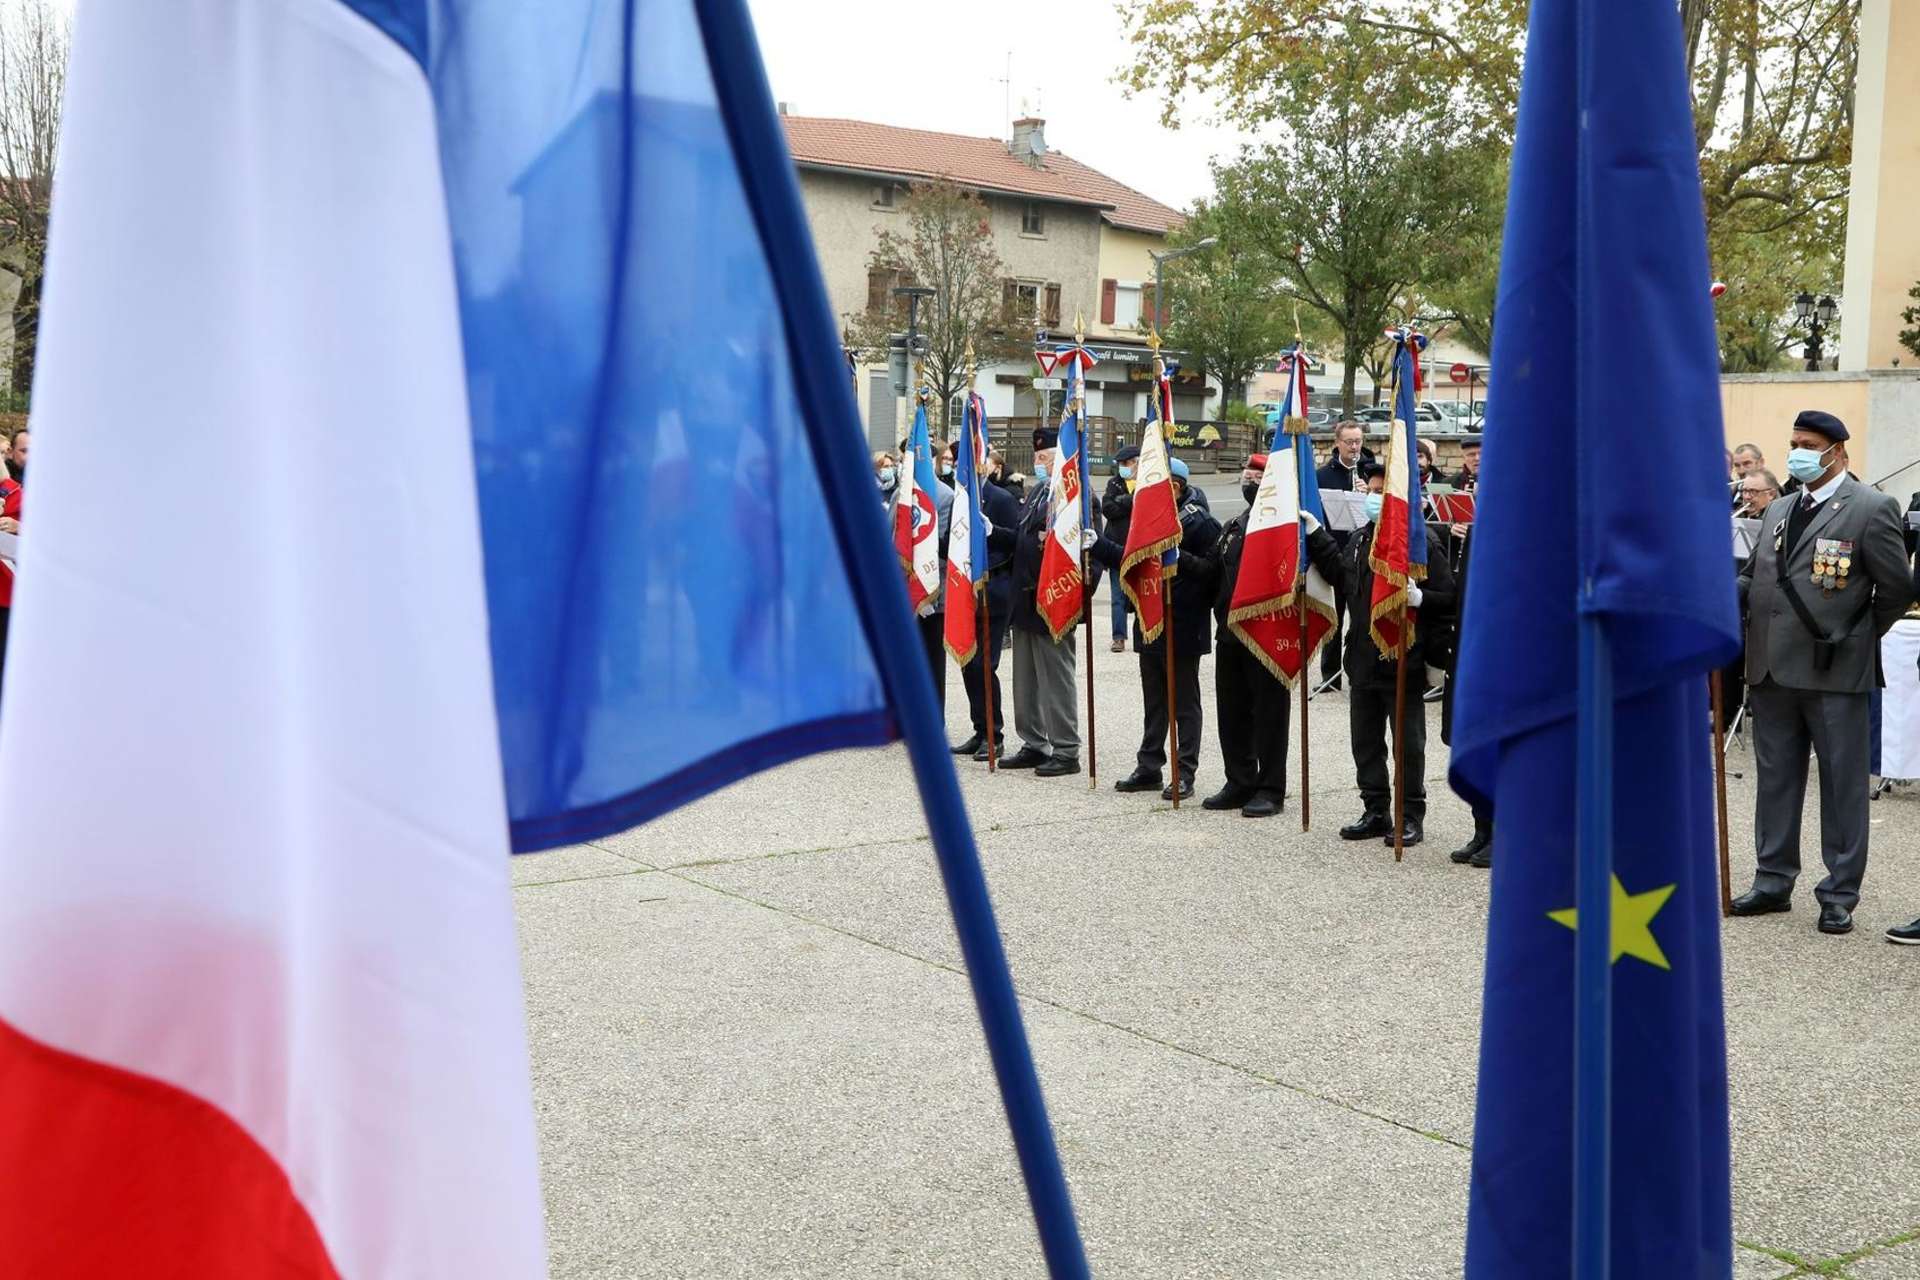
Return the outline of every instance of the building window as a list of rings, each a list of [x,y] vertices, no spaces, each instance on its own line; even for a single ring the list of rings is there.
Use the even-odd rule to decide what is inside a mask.
[[[890,182],[883,182],[873,186],[872,203],[873,207],[881,209],[891,209],[895,207],[896,193],[895,185]]]
[[[1038,283],[1008,279],[1003,282],[1003,308],[1010,322],[1032,322],[1040,319],[1040,287]]]
[[[1042,205],[1037,202],[1029,201],[1024,204],[1022,223],[1022,235],[1037,236],[1045,236],[1045,217]]]
[[[964,417],[967,395],[964,390],[955,394],[948,403],[946,424],[949,431],[948,439],[958,439],[964,424]]]
[[[888,313],[902,306],[901,301],[892,294],[894,289],[915,284],[912,272],[897,268],[871,268],[868,273],[868,311],[879,313]]]
[[[1142,288],[1138,285],[1123,284],[1116,287],[1113,324],[1118,328],[1131,329],[1140,327],[1142,314]]]

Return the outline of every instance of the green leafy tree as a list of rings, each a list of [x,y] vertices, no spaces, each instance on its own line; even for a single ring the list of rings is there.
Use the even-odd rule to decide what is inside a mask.
[[[1216,168],[1213,208],[1225,241],[1257,248],[1275,266],[1279,294],[1318,314],[1331,329],[1344,366],[1343,407],[1353,411],[1357,379],[1388,325],[1428,311],[1422,283],[1448,277],[1458,245],[1496,239],[1500,215],[1499,184],[1489,179],[1487,147],[1445,112],[1382,106],[1418,96],[1402,94],[1405,69],[1372,29],[1355,23],[1337,49],[1337,59],[1316,71],[1321,93],[1310,102],[1283,98],[1275,106],[1283,140],[1244,151],[1236,162]],[[1463,287],[1455,300],[1464,310],[1468,293]]]
[[[1176,247],[1214,236],[1215,246],[1167,265],[1168,342],[1179,352],[1189,369],[1220,381],[1225,402],[1244,401],[1246,386],[1259,366],[1291,341],[1292,329],[1279,288],[1280,266],[1259,242],[1242,239],[1228,222],[1203,204],[1175,238]]]
[[[1920,305],[1903,308],[1901,315],[1902,320],[1911,327],[1899,331],[1898,340],[1906,350],[1916,356],[1920,356]],[[1910,291],[1908,296],[1920,304],[1920,283],[1916,283]]]
[[[1858,38],[1858,0],[1677,0],[1694,107],[1703,199],[1715,269],[1734,295],[1756,300],[1780,282],[1761,273],[1785,267],[1796,281],[1812,277],[1843,246]],[[1461,130],[1499,151],[1510,149],[1527,12],[1526,0],[1479,0],[1467,5],[1441,6],[1405,0],[1119,0],[1135,55],[1118,78],[1133,91],[1159,95],[1169,124],[1196,98],[1221,104],[1216,114],[1244,127],[1287,122],[1326,97],[1354,31],[1366,32],[1401,91],[1387,102],[1445,113]],[[1498,273],[1464,266],[1485,256],[1469,244],[1458,262],[1422,282],[1423,291],[1442,298],[1470,341],[1484,312],[1491,343],[1491,279]],[[1760,328],[1749,314],[1721,307],[1722,348],[1756,352]]]

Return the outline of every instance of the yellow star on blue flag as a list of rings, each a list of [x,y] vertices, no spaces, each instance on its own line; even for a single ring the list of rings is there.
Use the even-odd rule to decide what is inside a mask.
[[[1611,961],[1616,964],[1623,955],[1630,955],[1662,970],[1671,970],[1670,965],[1651,929],[1651,922],[1675,891],[1678,885],[1672,883],[1637,894],[1628,894],[1617,874],[1612,877],[1611,930]],[[1577,930],[1577,907],[1547,912],[1550,918],[1572,930]]]

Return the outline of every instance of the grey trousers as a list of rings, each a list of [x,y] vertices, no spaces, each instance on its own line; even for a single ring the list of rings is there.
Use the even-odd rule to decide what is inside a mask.
[[[1758,870],[1754,887],[1770,893],[1790,893],[1801,869],[1800,842],[1810,749],[1819,760],[1821,854],[1828,873],[1815,890],[1816,899],[1852,910],[1857,904],[1867,861],[1869,824],[1869,695],[1865,693],[1820,693],[1783,688],[1770,679],[1750,689],[1752,736],[1757,775],[1755,829]]]
[[[1075,631],[1069,631],[1059,642],[1016,626],[1012,632],[1014,729],[1024,745],[1043,754],[1077,761],[1080,747],[1077,722]]]

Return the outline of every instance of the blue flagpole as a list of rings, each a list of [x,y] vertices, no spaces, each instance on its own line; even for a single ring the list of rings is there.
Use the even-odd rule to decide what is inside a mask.
[[[1611,1137],[1611,931],[1613,791],[1613,678],[1610,645],[1604,614],[1589,611],[1580,614],[1576,743],[1576,853],[1577,857],[1575,987],[1574,1194],[1574,1280],[1605,1280],[1609,1277]]]
[[[1090,1273],[993,907],[927,668],[900,594],[898,565],[879,528],[851,387],[847,382],[792,167],[744,0],[695,0],[695,10],[712,65],[717,103],[739,151],[740,172],[767,240],[790,250],[768,258],[786,308],[793,367],[802,405],[824,406],[838,422],[812,433],[825,492],[842,510],[868,512],[871,537],[851,538],[844,546],[856,595],[885,589],[888,599],[860,601],[918,783],[933,846],[1050,1276],[1057,1280],[1084,1280]]]

